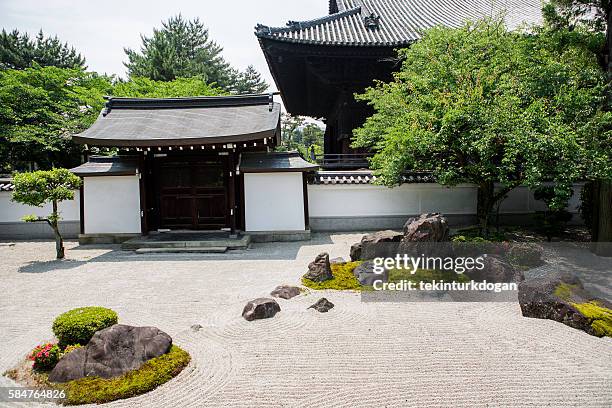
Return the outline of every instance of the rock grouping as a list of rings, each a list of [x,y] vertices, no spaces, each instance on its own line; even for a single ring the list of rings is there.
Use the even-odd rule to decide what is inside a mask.
[[[145,362],[153,358],[158,357],[168,352],[172,345],[172,339],[169,335],[155,327],[138,327],[116,324],[110,327],[96,332],[87,345],[72,351],[62,358],[51,372],[49,376],[49,381],[62,383],[88,376],[95,376],[105,378],[112,378],[140,368]]]

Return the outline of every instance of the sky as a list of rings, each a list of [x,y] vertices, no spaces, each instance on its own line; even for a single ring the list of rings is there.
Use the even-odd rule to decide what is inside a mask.
[[[41,29],[48,35],[56,35],[63,41],[73,46],[85,57],[88,69],[101,73],[114,74],[125,77],[126,70],[123,64],[126,58],[123,48],[139,49],[141,44],[140,34],[151,36],[153,27],[161,26],[161,21],[179,13],[189,19],[197,17],[209,28],[210,37],[224,48],[223,55],[234,67],[242,70],[252,64],[271,86],[271,90],[277,90],[258,42],[253,33],[257,23],[273,26],[284,26],[288,20],[306,20],[326,15],[328,11],[328,0],[196,0],[105,0],[101,1],[87,0],[0,0],[0,27],[10,30],[15,28],[33,34]]]

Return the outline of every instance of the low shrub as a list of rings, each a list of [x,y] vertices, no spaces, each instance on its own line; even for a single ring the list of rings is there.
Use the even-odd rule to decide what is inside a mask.
[[[148,361],[138,369],[118,377],[107,379],[96,377],[87,377],[57,385],[66,391],[66,399],[63,403],[69,405],[103,403],[135,396],[148,392],[165,383],[180,373],[188,364],[191,358],[189,354],[177,346],[173,345],[168,353]]]
[[[52,329],[59,341],[59,345],[62,349],[69,345],[80,344],[84,345],[87,344],[95,332],[111,326],[118,323],[118,318],[117,313],[110,309],[102,307],[91,306],[73,309],[57,317],[53,323]]]
[[[307,287],[318,290],[330,289],[337,290],[359,290],[363,287],[353,274],[353,270],[362,263],[360,260],[355,262],[335,263],[331,264],[333,279],[321,282],[316,282],[302,277],[302,284]]]
[[[43,371],[48,371],[53,369],[61,357],[61,350],[57,344],[50,343],[40,345],[33,349],[28,358],[33,361],[33,369]]]

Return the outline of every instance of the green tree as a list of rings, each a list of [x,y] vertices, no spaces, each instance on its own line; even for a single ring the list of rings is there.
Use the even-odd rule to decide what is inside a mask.
[[[281,116],[281,146],[279,146],[279,150],[289,151],[297,149],[302,139],[302,135],[301,128],[305,121],[303,117],[299,116],[294,116],[284,112]]]
[[[401,50],[402,66],[391,83],[379,83],[357,97],[373,106],[375,112],[356,133],[355,146],[372,148],[376,153],[371,163],[385,185],[398,185],[404,172],[410,170],[431,170],[440,184],[447,185],[468,182],[478,185],[478,217],[484,233],[488,232],[488,220],[493,208],[509,191],[521,184],[536,188],[546,181],[554,181],[554,196],[550,202],[552,209],[563,208],[571,193],[572,183],[588,173],[611,172],[606,165],[606,152],[591,147],[602,143],[606,135],[594,134],[590,131],[610,119],[610,114],[601,110],[604,98],[605,78],[597,63],[597,56],[581,45],[573,43],[559,44],[557,39],[538,34],[530,35],[506,31],[502,20],[488,20],[469,24],[457,29],[435,28],[427,31],[422,39],[407,49]]]
[[[81,179],[66,169],[53,169],[46,171],[38,171],[26,173],[15,173],[13,179],[15,188],[11,199],[16,202],[31,206],[41,207],[46,204],[52,204],[52,209],[51,214],[46,217],[40,217],[33,215],[24,216],[23,220],[27,222],[47,222],[54,232],[56,244],[56,255],[57,259],[63,259],[65,255],[63,240],[58,224],[61,218],[58,206],[60,202],[74,199],[74,191],[81,186]]]
[[[10,173],[14,170],[60,167],[71,167],[80,163],[81,149],[71,141],[71,135],[82,131],[91,125],[104,105],[103,96],[111,91],[111,78],[85,72],[80,69],[69,69],[50,66],[46,67],[35,66],[22,70],[0,70],[0,143],[3,147],[0,151],[0,172]]]
[[[155,80],[170,81],[180,77],[186,77],[199,76],[205,78],[208,83],[214,83],[228,90],[233,80],[234,71],[221,55],[222,47],[210,39],[208,29],[197,19],[186,21],[180,14],[162,23],[162,29],[154,28],[152,37],[141,36],[143,42],[140,52],[125,48],[128,59],[126,65],[130,76],[145,77]]]
[[[123,97],[146,97],[150,98],[173,97],[196,96],[213,96],[225,94],[220,88],[210,85],[201,77],[179,78],[172,81],[155,81],[148,78],[138,77],[133,77],[128,81],[117,81],[113,87],[112,92],[112,96]]]
[[[312,123],[308,123],[302,130],[302,141],[305,147],[309,148],[314,145],[322,147],[324,142],[324,131],[316,124]]]
[[[85,58],[72,47],[66,43],[62,43],[57,37],[45,37],[41,29],[34,40],[26,33],[21,33],[16,29],[10,32],[3,29],[0,33],[0,69],[23,69],[31,67],[33,63],[43,66],[54,66],[62,68],[85,68]]]
[[[552,0],[546,4],[543,10],[547,25],[553,31],[570,31],[586,29],[594,33],[605,33],[605,44],[597,50],[599,57],[600,64],[607,75],[609,85],[605,109],[612,112],[612,2],[608,0]],[[599,255],[612,256],[612,204],[612,179],[600,176],[597,180],[593,180],[589,195],[582,194],[586,200],[583,204],[583,211],[585,206],[592,207],[584,212],[591,215],[589,224],[593,236],[593,240],[602,243],[595,246],[594,251]],[[607,148],[608,153],[608,161],[612,163],[612,142],[601,148]],[[610,128],[609,123],[606,129],[595,129],[595,131],[608,132]]]
[[[234,94],[257,94],[264,93],[268,89],[269,85],[261,78],[261,74],[255,70],[254,66],[249,65],[244,72],[237,72],[235,75],[234,82],[231,86],[231,92]]]

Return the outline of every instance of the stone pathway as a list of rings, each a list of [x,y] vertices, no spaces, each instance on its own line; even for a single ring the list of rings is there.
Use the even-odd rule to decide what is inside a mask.
[[[455,407],[540,407],[545,406],[612,407],[612,339],[599,339],[555,322],[523,318],[517,303],[362,303],[358,293],[328,291],[304,294],[290,300],[278,299],[282,311],[271,319],[247,322],[240,315],[247,300],[266,295],[279,284],[297,284],[307,265],[321,250],[346,258],[350,246],[359,236],[347,235],[318,235],[308,244],[290,243],[256,244],[252,249],[220,255],[139,255],[110,248],[81,248],[70,242],[67,261],[54,262],[52,242],[17,243],[14,247],[0,247],[0,372],[12,367],[38,342],[52,338],[51,323],[55,316],[77,306],[101,305],[118,311],[122,324],[154,325],[170,334],[176,343],[191,353],[193,361],[177,378],[148,394],[106,405],[112,407],[412,407],[442,406]],[[307,308],[323,295],[336,305],[326,314]],[[612,274],[601,273],[584,283],[610,290]],[[604,260],[602,270],[612,271],[612,260]],[[0,376],[0,387],[13,382]],[[201,330],[190,329],[199,323]]]

